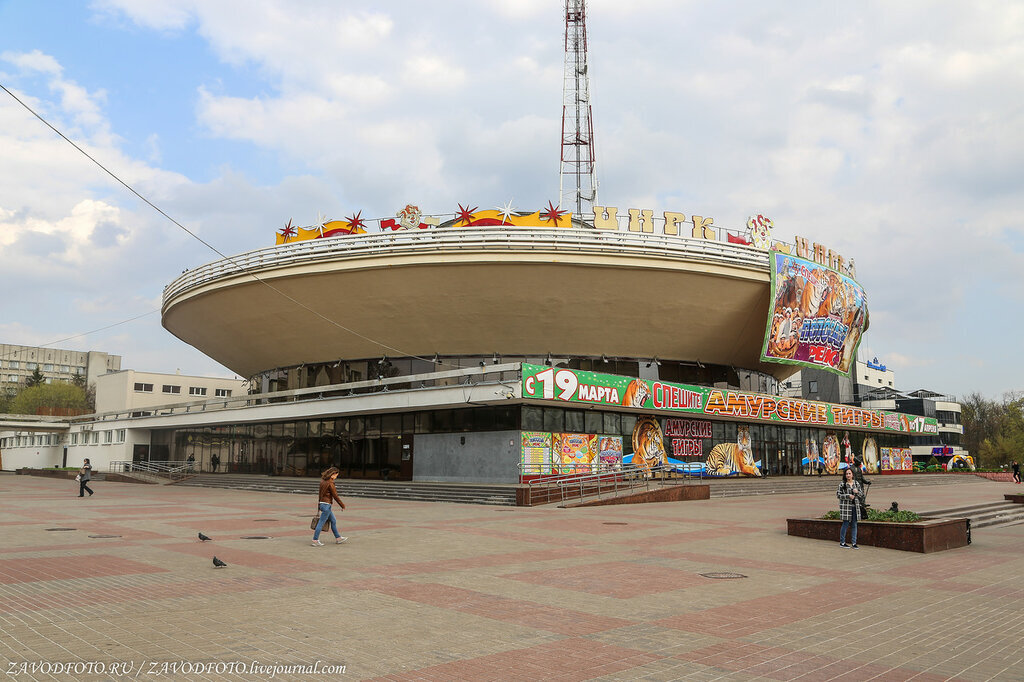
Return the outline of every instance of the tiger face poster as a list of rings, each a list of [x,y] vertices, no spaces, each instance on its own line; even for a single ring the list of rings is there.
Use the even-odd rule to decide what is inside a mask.
[[[827,369],[843,375],[848,372],[863,334],[868,328],[868,314],[866,293],[852,278],[815,262],[780,252],[770,252],[771,290],[769,315],[762,351],[762,361]]]

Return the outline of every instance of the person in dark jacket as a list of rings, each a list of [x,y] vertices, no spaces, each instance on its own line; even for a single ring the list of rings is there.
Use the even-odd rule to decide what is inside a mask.
[[[867,519],[867,510],[866,495],[871,482],[865,479],[863,473],[863,464],[861,460],[855,457],[853,460],[853,466],[854,479],[860,484],[863,494],[860,502],[861,512],[861,518]]]
[[[89,488],[88,484],[91,479],[91,473],[92,469],[89,458],[85,458],[79,473],[80,490],[79,497],[84,497],[85,492],[88,492],[91,497],[94,491]]]
[[[1013,479],[1016,484],[1021,484],[1020,469],[1020,465],[1018,461],[1014,460],[1012,464]]]
[[[328,520],[338,545],[344,542],[348,539],[339,535],[336,518],[333,512],[333,501],[337,502],[343,511],[347,506],[340,499],[335,488],[335,480],[341,471],[335,467],[331,467],[323,472],[319,489],[318,507],[321,515],[314,532],[312,546],[320,546],[324,545],[319,540],[319,536],[324,525]]]
[[[846,547],[851,546],[855,549],[859,549],[857,542],[857,522],[860,510],[860,506],[863,496],[863,487],[855,480],[853,469],[849,467],[843,472],[843,480],[838,487],[836,495],[840,503],[840,517],[842,521],[840,533],[840,547]],[[846,541],[847,531],[852,526],[851,544],[847,545]]]

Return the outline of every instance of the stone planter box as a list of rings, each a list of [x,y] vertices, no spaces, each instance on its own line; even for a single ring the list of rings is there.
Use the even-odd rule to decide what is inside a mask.
[[[1024,493],[1020,494],[1004,494],[1004,499],[1007,501],[1019,504],[1024,504]]]
[[[915,523],[895,523],[862,521],[858,522],[858,544],[913,552],[928,553],[967,546],[969,542],[968,518],[927,518]],[[818,519],[787,519],[788,535],[831,541],[838,544],[841,521]]]

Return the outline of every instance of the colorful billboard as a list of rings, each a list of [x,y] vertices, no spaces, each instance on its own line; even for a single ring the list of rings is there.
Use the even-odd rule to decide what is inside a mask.
[[[597,436],[589,434],[561,433],[553,433],[552,438],[552,452],[553,456],[552,473],[573,474],[596,473],[596,465],[598,461],[597,442]]]
[[[598,442],[598,454],[602,470],[613,470],[621,468],[623,456],[623,438],[620,436],[600,436]]]
[[[521,436],[521,471],[527,475],[545,475],[551,473],[552,451],[552,434],[548,432],[540,432],[522,431]]]
[[[765,361],[831,370],[839,374],[848,374],[863,333],[868,327],[867,299],[863,289],[852,278],[818,263],[786,253],[770,252],[771,290],[769,317],[764,340],[761,359]]]
[[[530,399],[664,411],[681,414],[798,426],[835,427],[886,433],[919,434],[938,434],[936,419],[844,405],[765,395],[732,390],[679,384],[585,371],[534,365],[523,363],[522,368],[522,397]],[[836,465],[840,456],[838,439],[835,443]]]
[[[908,473],[913,471],[912,452],[910,448],[895,448],[883,447],[879,449],[880,457],[880,468],[882,473],[893,472],[904,472]]]

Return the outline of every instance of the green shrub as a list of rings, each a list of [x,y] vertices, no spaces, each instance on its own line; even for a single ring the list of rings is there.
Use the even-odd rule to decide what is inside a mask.
[[[890,510],[880,511],[873,508],[868,508],[868,518],[863,520],[867,521],[901,523],[912,523],[920,521],[920,515],[911,511],[901,510],[897,512],[893,512]],[[821,518],[823,520],[840,520],[840,513],[837,509],[825,513]]]

